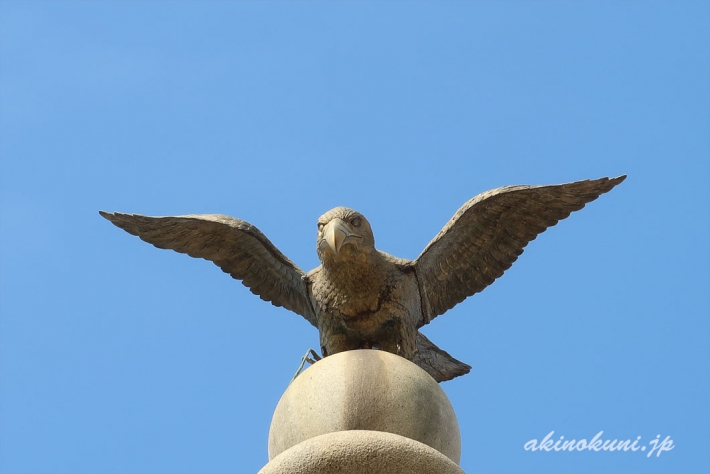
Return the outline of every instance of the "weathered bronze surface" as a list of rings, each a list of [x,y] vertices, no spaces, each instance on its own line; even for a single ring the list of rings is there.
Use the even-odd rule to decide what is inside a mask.
[[[348,350],[371,348],[385,350],[413,361],[440,382],[469,372],[470,366],[455,359],[428,340],[418,329],[468,297],[483,290],[506,271],[523,251],[524,247],[539,234],[623,181],[625,176],[546,186],[506,186],[483,193],[466,202],[414,261],[397,258],[376,249],[372,230],[366,218],[356,211],[342,207],[332,209],[318,219],[317,251],[321,265],[306,274],[278,250],[256,227],[242,220],[222,215],[193,215],[162,217],[100,212],[102,216],[126,231],[159,248],[170,249],[213,262],[264,300],[298,313],[319,329],[321,348],[324,356]]]

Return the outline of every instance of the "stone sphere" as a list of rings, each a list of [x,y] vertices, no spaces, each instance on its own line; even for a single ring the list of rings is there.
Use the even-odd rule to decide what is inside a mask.
[[[442,474],[464,474],[463,470],[453,461],[436,450],[417,441],[394,434],[375,431],[354,430],[334,432],[311,438],[296,445],[278,455],[260,470],[258,474]]]
[[[339,353],[325,358],[308,368],[295,379],[284,393],[275,410],[270,429],[268,447],[269,459],[308,439],[329,433],[352,430],[366,430],[393,433],[428,445],[458,464],[460,460],[461,446],[459,428],[453,408],[447,396],[435,380],[415,364],[399,356],[379,350],[357,350]]]

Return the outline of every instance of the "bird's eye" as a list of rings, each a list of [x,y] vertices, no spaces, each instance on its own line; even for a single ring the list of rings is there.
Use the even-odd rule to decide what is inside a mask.
[[[359,217],[355,217],[349,222],[355,227],[359,227],[361,224],[361,218]]]

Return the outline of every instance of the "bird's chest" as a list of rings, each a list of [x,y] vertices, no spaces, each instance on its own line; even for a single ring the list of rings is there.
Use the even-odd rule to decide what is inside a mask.
[[[372,313],[377,311],[386,292],[386,285],[363,284],[360,280],[341,282],[330,277],[317,282],[314,286],[314,294],[318,312],[342,316],[346,318],[353,318],[364,312]]]
[[[313,291],[314,304],[318,318],[324,324],[344,325],[350,329],[363,328],[384,323],[389,319],[401,317],[400,313],[392,310],[400,305],[396,302],[403,298],[402,289],[396,279],[381,276],[363,275],[347,278],[331,275],[314,282]]]

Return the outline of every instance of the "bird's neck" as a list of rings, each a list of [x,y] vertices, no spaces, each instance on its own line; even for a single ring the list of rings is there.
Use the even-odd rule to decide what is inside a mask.
[[[359,287],[364,285],[366,286],[379,287],[384,282],[385,276],[382,266],[384,262],[378,251],[374,250],[371,252],[362,252],[340,255],[336,258],[325,259],[322,263],[322,268],[330,280],[340,286],[350,286],[354,284]]]

